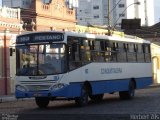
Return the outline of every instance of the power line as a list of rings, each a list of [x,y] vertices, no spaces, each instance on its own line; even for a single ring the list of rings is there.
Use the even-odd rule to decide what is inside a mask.
[[[114,7],[110,10],[110,0],[108,0],[108,17],[107,15],[108,19],[108,24],[110,27],[110,20],[111,22],[110,15],[117,6],[121,1],[121,0],[118,1]]]
[[[122,0],[119,0],[109,13],[112,13],[113,11]]]

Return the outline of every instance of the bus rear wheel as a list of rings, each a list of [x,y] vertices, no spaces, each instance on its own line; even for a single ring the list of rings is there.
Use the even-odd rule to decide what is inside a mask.
[[[45,97],[37,97],[35,98],[36,104],[37,104],[39,108],[46,108],[48,106],[49,102],[49,98]]]
[[[76,105],[81,106],[86,106],[88,104],[88,100],[89,94],[88,90],[86,86],[83,86],[81,90],[81,96],[76,98],[75,101]]]
[[[91,100],[96,101],[101,101],[103,98],[104,94],[99,94],[95,95],[92,95],[90,96]]]
[[[129,84],[129,90],[127,91],[123,91],[119,92],[119,95],[121,99],[130,99],[134,98],[135,92],[135,84],[132,80]]]

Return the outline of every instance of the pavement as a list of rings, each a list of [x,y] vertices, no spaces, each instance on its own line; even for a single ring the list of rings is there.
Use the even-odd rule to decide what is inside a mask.
[[[22,100],[30,100],[34,98],[28,98],[18,99],[14,96],[16,95],[0,95],[0,103],[8,102],[12,102],[20,100],[24,101]],[[151,86],[147,87],[147,88],[160,87],[160,84],[152,84]]]
[[[0,96],[0,103],[6,102],[10,102],[15,101],[17,100],[14,95],[4,95]]]
[[[6,102],[11,102],[18,101],[31,100],[35,98],[20,98],[18,99],[14,96],[16,95],[3,95],[1,96],[0,97],[0,104]]]

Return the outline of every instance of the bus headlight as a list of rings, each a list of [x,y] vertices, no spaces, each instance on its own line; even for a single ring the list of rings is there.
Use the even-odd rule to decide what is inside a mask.
[[[59,84],[56,84],[50,87],[50,90],[56,90],[61,89],[66,85],[62,83],[57,83]]]
[[[24,86],[18,85],[16,86],[16,90],[23,91],[21,92],[26,92],[27,90]]]

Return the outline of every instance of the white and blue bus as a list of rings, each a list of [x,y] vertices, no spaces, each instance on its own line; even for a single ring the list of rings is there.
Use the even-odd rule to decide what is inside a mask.
[[[42,108],[47,106],[51,100],[60,100],[64,99],[69,100],[75,100],[75,103],[81,106],[87,105],[89,100],[102,100],[104,93],[110,93],[119,92],[120,98],[125,99],[130,99],[134,97],[135,89],[138,89],[146,87],[152,84],[152,68],[151,59],[150,42],[142,39],[137,39],[108,36],[106,35],[97,35],[85,33],[65,32],[51,31],[46,32],[38,32],[28,33],[17,36],[16,43],[16,98],[29,98],[34,97],[37,105]]]

